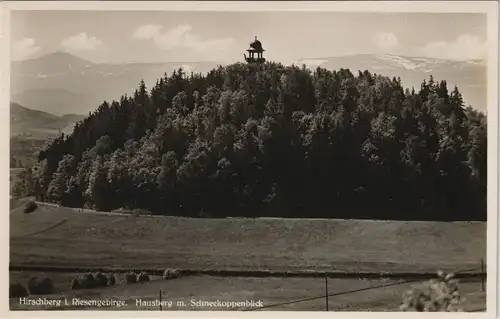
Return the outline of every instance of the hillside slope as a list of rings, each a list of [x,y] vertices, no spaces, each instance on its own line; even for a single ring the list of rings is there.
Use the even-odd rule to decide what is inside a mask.
[[[332,271],[419,272],[433,272],[439,269],[453,271],[477,267],[486,253],[486,223],[476,222],[419,222],[299,219],[199,219],[164,217],[139,217],[79,212],[73,209],[42,205],[34,213],[24,214],[21,207],[13,208],[10,215],[11,238],[10,243],[10,264],[23,264],[92,267],[172,267],[186,269],[295,271],[300,270]]]
[[[80,113],[79,117],[83,117],[85,115],[81,115],[82,110],[94,108],[98,101],[91,98],[87,94],[75,93],[65,89],[51,88],[38,88],[34,89],[29,89],[20,93],[11,95],[11,100],[22,105],[26,105],[35,110],[39,110],[59,116],[69,113]]]
[[[49,136],[56,136],[60,131],[64,131],[68,126],[72,126],[77,122],[83,119],[85,116],[71,114],[60,117],[49,113],[28,108],[16,103],[10,103],[10,124],[11,136],[21,135],[28,136],[32,136],[44,139]]]
[[[44,173],[37,182],[45,188],[37,190],[39,199],[72,207],[93,207],[104,212],[123,207],[145,209],[156,214],[172,213],[180,216],[241,217],[305,217],[411,220],[486,220],[486,116],[470,108],[465,108],[463,98],[458,88],[449,89],[445,80],[423,82],[419,90],[407,90],[399,80],[365,72],[354,74],[347,70],[333,71],[321,69],[314,73],[302,68],[271,63],[256,65],[239,63],[214,70],[208,74],[186,77],[178,73],[158,79],[158,83],[150,92],[143,81],[133,96],[111,103],[104,103],[78,126],[70,137],[55,140],[39,157]]]
[[[85,117],[81,115],[69,114],[60,117],[52,114],[28,108],[16,103],[10,103],[10,168],[23,167],[29,167],[34,164],[36,157],[36,152],[41,149],[48,139],[56,137],[61,133],[70,134],[73,130],[76,123]],[[13,173],[11,170],[11,178]]]

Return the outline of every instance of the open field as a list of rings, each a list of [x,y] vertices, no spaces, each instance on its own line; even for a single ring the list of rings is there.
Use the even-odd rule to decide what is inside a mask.
[[[486,256],[486,224],[479,222],[412,222],[390,221],[263,219],[195,219],[171,217],[135,216],[121,214],[89,212],[43,204],[33,213],[23,214],[24,200],[11,200],[10,221],[10,263],[13,268],[10,272],[11,282],[19,281],[25,284],[31,276],[40,276],[40,268],[60,267],[61,271],[46,273],[55,283],[56,293],[45,298],[77,298],[99,300],[111,298],[127,301],[128,306],[120,308],[130,310],[159,308],[137,308],[135,298],[156,299],[161,291],[168,296],[163,299],[175,301],[184,300],[188,306],[185,310],[217,310],[204,308],[189,307],[190,300],[261,300],[265,305],[324,296],[324,278],[294,278],[277,275],[284,272],[313,272],[434,273],[439,269],[446,271],[457,271],[479,267],[480,259]],[[120,283],[111,287],[74,291],[70,289],[71,280],[79,275],[68,271],[64,268],[97,269],[98,268],[140,269],[174,268],[193,271],[241,271],[245,276],[225,276],[191,275],[172,280],[164,281],[155,276],[151,283],[137,284]],[[417,283],[405,283],[387,287],[339,295],[329,298],[329,309],[335,311],[397,311],[404,292]],[[329,294],[395,283],[396,279],[375,279],[329,278]],[[485,296],[478,278],[463,278],[460,285],[462,293],[467,298],[466,310],[475,311],[485,309]],[[325,298],[268,308],[270,310],[325,310]],[[11,309],[30,309],[29,306],[20,306],[17,298],[10,298]],[[268,272],[268,276],[257,278],[257,271]],[[33,267],[32,270],[19,271],[19,266]],[[118,275],[123,282],[123,273]]]
[[[81,274],[71,273],[47,273],[48,277],[53,278],[56,291],[55,295],[33,296],[29,298],[67,298],[70,304],[72,298],[77,298],[89,300],[101,300],[110,299],[126,301],[126,307],[111,307],[102,309],[117,310],[159,310],[159,307],[142,307],[136,305],[136,299],[149,300],[158,299],[160,289],[162,293],[162,300],[168,300],[173,302],[171,310],[249,310],[245,307],[223,308],[193,307],[189,301],[193,300],[214,301],[243,301],[247,300],[262,301],[266,310],[297,311],[325,311],[325,297],[312,300],[273,307],[271,305],[298,300],[324,296],[324,278],[268,278],[191,276],[165,281],[155,277],[150,283],[132,284],[123,283],[123,275],[120,276],[121,281],[115,286],[103,288],[71,291],[70,286],[71,280]],[[381,288],[349,293],[329,297],[329,311],[397,311],[401,302],[403,293],[418,283],[404,283]],[[398,283],[390,280],[329,279],[329,293],[332,294],[372,287]],[[481,284],[477,281],[464,281],[460,286],[461,293],[467,299],[464,305],[465,311],[477,311],[485,308],[485,294],[481,292]],[[25,284],[31,276],[37,276],[41,273],[29,272],[14,272],[10,273],[11,281],[18,281]],[[20,305],[18,298],[10,298],[10,309],[40,309],[40,307]],[[46,309],[84,309],[84,306],[76,306],[54,307],[47,306]],[[177,301],[184,301],[185,307],[177,306]],[[164,306],[163,310],[169,310]]]
[[[206,269],[292,271],[308,270],[323,271],[339,271],[416,272],[455,271],[478,267],[481,258],[486,258],[486,224],[479,222],[411,222],[389,221],[248,219],[195,219],[171,217],[144,217],[89,213],[78,213],[73,209],[39,205],[38,210],[30,214],[23,214],[23,207],[13,202],[10,217],[10,263],[17,265],[42,265],[92,267]]]

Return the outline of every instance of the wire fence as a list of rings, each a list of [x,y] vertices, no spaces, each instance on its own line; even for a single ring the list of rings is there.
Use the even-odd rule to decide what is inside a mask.
[[[290,301],[266,305],[259,307],[244,309],[241,311],[253,311],[284,306],[294,304],[311,301],[322,299],[324,298],[326,302],[326,311],[329,311],[328,307],[329,301],[329,297],[336,297],[338,296],[352,294],[365,291],[380,289],[388,287],[401,285],[411,283],[422,282],[426,280],[421,278],[417,279],[410,279],[398,281],[398,282],[362,288],[349,290],[333,293],[328,293],[328,278],[326,273],[325,278],[325,293],[324,295]],[[485,289],[486,275],[484,262],[485,261],[481,260],[481,265],[482,266],[468,269],[466,269],[454,272],[454,274],[460,274],[478,270],[480,270],[481,282],[482,290],[484,293]],[[469,311],[471,312],[477,312],[484,311],[487,309],[485,308],[477,309]]]

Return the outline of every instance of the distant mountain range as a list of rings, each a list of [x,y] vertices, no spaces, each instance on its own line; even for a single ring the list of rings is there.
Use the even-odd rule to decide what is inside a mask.
[[[131,95],[142,79],[146,82],[149,90],[165,72],[169,74],[175,69],[182,67],[188,72],[198,72],[205,73],[216,67],[217,63],[142,63],[120,64],[95,64],[67,53],[59,52],[24,61],[12,62],[11,67],[11,101],[33,109],[42,110],[53,114],[60,115],[68,113],[85,114],[96,109],[104,100],[110,101],[117,100],[124,94]]]
[[[96,64],[67,53],[58,52],[33,59],[11,63],[11,101],[33,109],[60,115],[69,113],[84,114],[94,110],[105,100],[118,100],[122,94],[130,94],[138,87],[139,81],[143,78],[150,89],[164,73],[170,74],[173,70],[181,67],[187,72],[196,72],[205,73],[217,67],[218,63],[196,62],[139,63],[121,64]],[[459,62],[435,59],[407,57],[392,55],[367,55],[356,55],[298,60],[296,64],[304,64],[313,69],[318,66],[330,69],[350,68],[353,73],[363,70],[392,77],[400,76],[405,87],[418,89],[422,81],[432,74],[436,80],[447,80],[450,91],[456,83],[464,96],[466,103],[482,110],[486,110],[486,67],[483,61],[471,61]]]
[[[10,103],[10,133],[11,137],[16,136],[20,136],[37,139],[43,139],[57,135],[61,132],[66,133],[71,133],[76,123],[77,122],[84,119],[85,115],[69,114],[58,116],[38,110],[33,110],[22,106],[16,103]]]

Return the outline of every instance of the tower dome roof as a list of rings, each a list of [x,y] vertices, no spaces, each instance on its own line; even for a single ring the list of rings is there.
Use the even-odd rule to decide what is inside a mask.
[[[250,46],[249,50],[261,51],[265,51],[264,50],[262,46],[262,44],[258,39],[257,41],[257,37],[255,37],[255,39],[251,44],[250,42]]]

